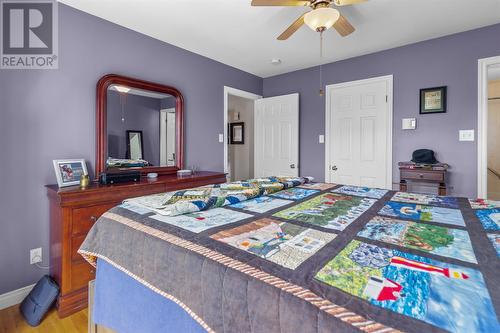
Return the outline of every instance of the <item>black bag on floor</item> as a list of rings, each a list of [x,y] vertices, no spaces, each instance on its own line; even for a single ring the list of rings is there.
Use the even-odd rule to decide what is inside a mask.
[[[53,279],[49,276],[45,274],[37,283],[29,294],[22,302],[20,306],[20,310],[27,323],[32,326],[38,326],[49,309],[59,294],[59,287]]]

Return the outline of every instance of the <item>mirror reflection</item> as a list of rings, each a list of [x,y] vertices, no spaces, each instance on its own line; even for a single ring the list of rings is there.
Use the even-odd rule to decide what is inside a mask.
[[[143,160],[144,151],[143,150],[142,135],[142,131],[127,131],[127,145],[128,143],[127,152],[127,159],[139,160]]]
[[[176,158],[176,128],[175,124],[176,120],[175,109],[176,101],[175,97],[167,94],[118,85],[110,85],[107,91],[107,168],[127,168],[151,166],[175,166]]]

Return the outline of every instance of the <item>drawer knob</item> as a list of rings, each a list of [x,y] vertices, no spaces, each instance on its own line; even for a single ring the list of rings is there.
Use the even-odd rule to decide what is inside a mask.
[[[96,222],[97,221],[97,217],[95,216],[91,216],[90,219],[92,222]]]
[[[422,178],[425,176],[423,174],[419,174],[419,177]]]

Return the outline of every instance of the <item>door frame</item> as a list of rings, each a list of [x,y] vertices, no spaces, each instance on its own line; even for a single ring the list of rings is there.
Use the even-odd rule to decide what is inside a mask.
[[[228,86],[224,86],[224,106],[223,110],[224,114],[223,116],[224,122],[223,126],[224,150],[224,173],[228,174],[228,143],[227,145],[228,137],[228,115],[229,107],[228,103],[229,95],[231,95],[253,100],[261,99],[263,96],[246,91],[234,88]],[[226,175],[227,178],[230,175]]]
[[[487,198],[487,180],[488,176],[487,169],[487,139],[488,117],[488,68],[491,66],[500,64],[500,56],[478,59],[478,109],[477,144],[478,153],[477,158],[477,198]]]
[[[377,82],[385,82],[387,86],[387,104],[388,108],[387,127],[387,140],[386,145],[387,153],[386,166],[387,164],[386,177],[386,189],[393,189],[392,181],[393,173],[393,126],[393,74],[365,79],[364,79],[333,84],[326,86],[325,113],[325,182],[331,182],[329,169],[330,153],[330,139],[331,131],[330,126],[331,112],[330,108],[332,92],[337,89],[372,83]]]

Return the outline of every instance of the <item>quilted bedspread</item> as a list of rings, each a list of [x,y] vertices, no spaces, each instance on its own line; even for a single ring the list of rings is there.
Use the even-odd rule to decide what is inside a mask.
[[[144,207],[162,215],[174,216],[221,207],[258,197],[259,196],[270,194],[289,188],[310,182],[311,178],[303,177],[266,177],[262,178],[205,186],[191,189],[162,193],[125,200],[125,203]]]
[[[201,188],[152,197],[128,200],[104,214],[92,228],[79,251],[93,265],[99,257],[153,290],[181,306],[208,331],[225,332],[446,332],[500,332],[498,316],[500,309],[500,202],[397,192],[378,189],[311,182],[307,179],[283,179],[272,177],[265,180]],[[261,183],[274,183],[274,190],[264,191]]]

